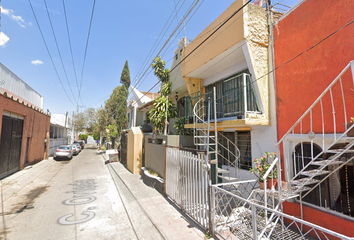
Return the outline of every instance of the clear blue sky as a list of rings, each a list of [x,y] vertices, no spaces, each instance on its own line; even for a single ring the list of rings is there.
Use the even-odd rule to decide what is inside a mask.
[[[138,74],[144,72],[147,66],[142,67],[147,56],[172,12],[174,17],[176,13],[175,8],[179,11],[153,55],[155,56],[177,25],[177,23],[187,11],[194,1],[190,0],[112,1],[96,1],[83,75],[81,92],[82,100],[77,104],[78,90],[71,57],[63,4],[63,0],[46,0],[58,44],[68,79],[65,76],[48,17],[44,0],[30,0],[60,78],[68,95],[74,104],[69,101],[61,85],[45,46],[28,0],[2,0],[0,48],[0,61],[44,97],[44,110],[48,109],[53,113],[75,112],[78,104],[86,107],[100,107],[109,96],[114,88],[120,84],[120,77],[125,61],[128,60],[132,82]],[[80,85],[86,43],[93,4],[94,0],[65,0],[65,5],[78,83]],[[187,39],[192,40],[230,5],[235,0],[206,0],[200,2],[194,10],[199,9],[193,14],[193,10],[186,21],[193,15],[185,28]],[[174,36],[168,46],[167,51],[163,50],[162,59],[167,60],[167,67],[171,66],[173,54],[178,42],[183,37],[183,29],[180,34]],[[157,81],[156,77],[151,73],[142,79],[138,88],[142,91],[148,91]],[[292,6],[298,0],[279,0],[280,3]],[[272,1],[273,5],[278,1]]]

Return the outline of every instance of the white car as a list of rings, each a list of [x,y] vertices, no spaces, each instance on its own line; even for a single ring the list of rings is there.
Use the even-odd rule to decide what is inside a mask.
[[[71,144],[73,151],[73,155],[78,155],[81,149],[81,148],[78,147],[78,145],[74,144],[72,146]]]
[[[73,155],[73,150],[71,145],[61,145],[63,146],[59,146],[56,150],[54,154],[54,159],[65,158],[72,159]]]
[[[79,154],[82,150],[81,145],[78,143],[72,143],[77,146],[78,152]]]

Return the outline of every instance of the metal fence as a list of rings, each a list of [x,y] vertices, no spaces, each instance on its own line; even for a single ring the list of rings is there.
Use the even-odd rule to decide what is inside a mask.
[[[204,164],[206,164],[206,155],[195,153],[189,151],[181,150],[178,148],[166,147],[166,175],[165,175],[166,191],[167,196],[171,199],[184,211],[205,229],[209,229],[209,175],[208,171],[204,171]]]
[[[265,190],[260,190],[258,184],[255,180],[232,183],[215,185],[212,186],[212,205],[213,224],[216,234],[223,239],[315,239],[354,239],[330,230],[289,215],[283,213],[277,207],[276,191],[266,190],[275,194],[268,194],[268,206],[264,206],[264,194]]]

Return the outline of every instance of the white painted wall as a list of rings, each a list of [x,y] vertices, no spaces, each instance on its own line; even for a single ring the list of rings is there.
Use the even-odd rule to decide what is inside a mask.
[[[2,64],[0,62],[0,91],[3,92],[8,91],[13,94],[40,108],[43,109],[43,97],[25,82],[10,70]]]

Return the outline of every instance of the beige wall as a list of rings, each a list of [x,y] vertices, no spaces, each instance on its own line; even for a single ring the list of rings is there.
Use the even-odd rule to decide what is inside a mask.
[[[160,135],[156,136],[156,140],[165,141],[166,144],[162,144],[152,143],[152,135],[145,135],[145,167],[150,169],[157,173],[160,177],[164,178],[165,158],[165,145],[174,146],[180,146],[178,145],[187,146],[192,146],[193,140],[193,136],[188,136],[170,135],[164,136],[166,135]]]
[[[248,4],[245,8],[244,21],[244,36],[247,42],[247,48],[246,59],[248,59],[248,63],[249,69],[253,72],[252,77],[252,81],[256,83],[254,86],[256,93],[261,100],[264,114],[260,116],[248,116],[248,118],[261,118],[269,120],[269,79],[267,73],[269,72],[268,65],[268,44],[269,38],[268,31],[267,14],[265,9],[258,6],[252,4]]]
[[[134,174],[140,174],[140,170],[142,166],[142,153],[143,147],[142,149],[143,138],[143,134],[140,129],[139,127],[133,127],[128,133],[128,137],[127,158],[127,166],[128,170],[132,172]]]
[[[212,36],[200,47],[189,56],[186,60],[182,62],[182,74],[184,78],[187,75],[204,64],[222,53],[239,42],[244,39],[243,30],[243,10],[241,10],[231,19],[219,30]],[[187,56],[190,53],[210,35],[219,25],[233,13],[243,5],[243,0],[237,0],[227,9],[212,23],[202,32],[187,46],[183,52],[183,57]]]
[[[161,144],[152,143],[152,135],[145,135],[145,167],[150,169],[157,173],[160,177],[164,178],[164,165],[165,149],[165,145]],[[160,135],[156,137],[157,140],[161,139],[166,142],[167,140],[167,136]]]

